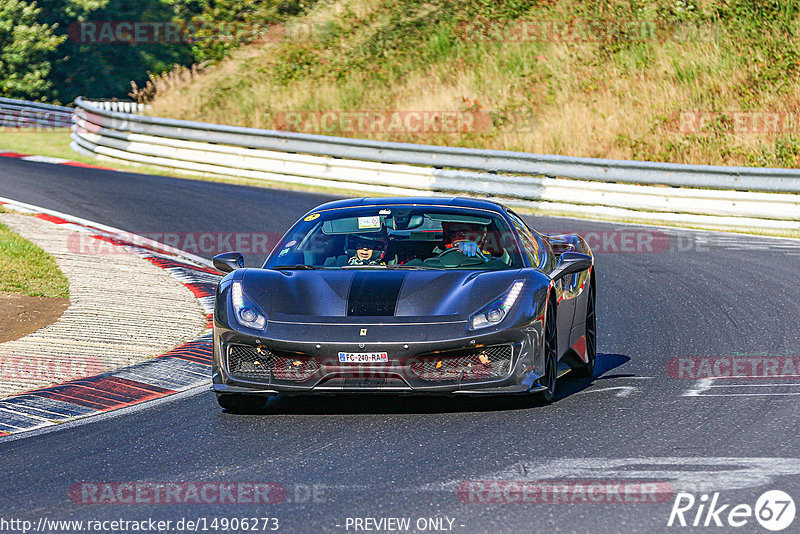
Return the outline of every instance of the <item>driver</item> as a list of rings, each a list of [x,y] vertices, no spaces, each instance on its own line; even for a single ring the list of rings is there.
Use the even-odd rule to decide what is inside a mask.
[[[481,248],[484,244],[487,236],[487,229],[485,225],[463,222],[442,222],[442,226],[444,238],[443,243],[444,251],[456,248],[468,257],[482,257],[485,261],[489,259],[490,254],[481,250]]]
[[[386,249],[386,241],[379,239],[375,239],[358,236],[352,236],[350,244],[355,251],[353,256],[348,259],[348,265],[386,265],[383,259]]]

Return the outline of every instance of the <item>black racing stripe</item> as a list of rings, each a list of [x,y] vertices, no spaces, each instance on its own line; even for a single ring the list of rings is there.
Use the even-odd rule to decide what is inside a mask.
[[[394,316],[400,290],[407,273],[395,271],[385,272],[365,271],[363,272],[356,272],[352,281],[348,298],[348,316]]]

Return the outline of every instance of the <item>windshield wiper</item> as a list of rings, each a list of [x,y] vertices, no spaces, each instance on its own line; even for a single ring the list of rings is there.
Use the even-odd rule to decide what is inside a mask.
[[[273,270],[315,270],[319,268],[310,265],[300,264],[294,264],[292,265],[283,265],[272,267]]]

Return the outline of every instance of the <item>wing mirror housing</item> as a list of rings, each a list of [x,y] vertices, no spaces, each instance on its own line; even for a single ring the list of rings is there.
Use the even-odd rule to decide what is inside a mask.
[[[561,254],[559,263],[551,273],[550,276],[553,280],[557,279],[563,276],[574,274],[591,268],[592,264],[592,257],[586,254],[575,252],[565,252]]]
[[[227,252],[215,256],[212,260],[214,267],[220,271],[227,273],[244,267],[244,257],[242,253],[238,252]]]

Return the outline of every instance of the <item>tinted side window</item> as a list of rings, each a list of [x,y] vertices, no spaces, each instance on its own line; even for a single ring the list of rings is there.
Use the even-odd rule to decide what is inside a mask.
[[[540,242],[533,236],[528,228],[520,218],[511,212],[508,212],[512,222],[517,230],[521,238],[527,255],[532,266],[541,269],[542,267],[542,258]]]

